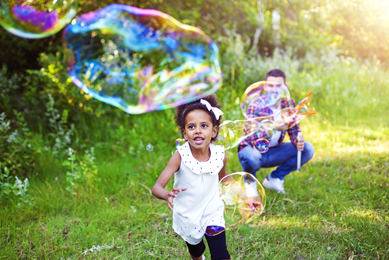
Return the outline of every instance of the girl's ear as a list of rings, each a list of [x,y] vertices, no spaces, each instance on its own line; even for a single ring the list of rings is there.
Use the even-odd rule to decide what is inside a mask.
[[[187,137],[185,129],[182,133],[183,138],[186,140],[188,140]]]
[[[219,128],[218,126],[214,126],[212,132],[212,138],[215,138],[217,135]]]

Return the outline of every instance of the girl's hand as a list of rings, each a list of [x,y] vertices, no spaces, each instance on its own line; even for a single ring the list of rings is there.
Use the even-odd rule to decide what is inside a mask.
[[[177,197],[178,193],[182,192],[183,191],[187,190],[187,188],[174,188],[169,192],[168,192],[166,200],[168,204],[168,208],[171,210],[172,210],[173,204],[173,199]]]
[[[252,205],[250,205],[254,212],[258,207],[259,211],[262,207],[263,206],[261,202],[256,200],[254,201],[253,201]]]
[[[250,206],[252,212],[254,213],[257,208],[260,210],[262,207],[262,203],[259,201],[253,198],[249,197],[245,197],[243,200],[246,205]]]

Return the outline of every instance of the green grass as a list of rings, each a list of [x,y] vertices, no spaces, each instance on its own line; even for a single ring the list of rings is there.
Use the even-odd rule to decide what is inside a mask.
[[[298,87],[300,82],[306,82],[309,78],[322,79],[321,84],[328,87],[311,86],[315,90],[311,102],[319,113],[302,122],[304,137],[315,146],[315,157],[298,173],[294,172],[285,179],[286,194],[282,195],[266,190],[267,194],[265,212],[256,220],[248,224],[240,224],[227,230],[227,243],[232,259],[389,259],[389,118],[384,112],[389,100],[387,86],[389,79],[384,73],[377,73],[376,83],[359,94],[354,90],[352,98],[344,95],[353,81],[360,89],[369,73],[363,75],[364,68],[354,68],[339,72],[335,70],[317,72],[309,76],[304,71],[291,78],[293,94],[301,97],[310,90],[310,86]],[[100,122],[90,122],[88,139],[80,137],[73,148],[80,153],[85,147],[95,146],[99,180],[93,187],[83,182],[77,183],[76,195],[70,195],[66,190],[65,171],[61,160],[42,152],[39,158],[36,172],[30,178],[29,194],[35,201],[35,207],[16,208],[16,199],[0,201],[0,259],[189,259],[184,241],[172,231],[172,215],[165,202],[151,197],[149,192],[174,150],[174,141],[179,135],[173,123],[173,109],[138,116],[133,122],[118,122],[109,129],[98,126]],[[235,101],[242,93],[238,91],[232,96],[227,95],[227,86],[217,94],[225,107],[226,116],[239,114]],[[228,161],[227,172],[242,171],[234,149],[227,152]],[[262,169],[258,174],[258,180],[262,180],[272,169]],[[148,143],[154,144],[154,152],[147,152],[145,148]],[[97,245],[107,247],[99,251],[87,251]],[[210,260],[210,254],[206,250],[205,257]],[[172,187],[172,180],[167,186]]]

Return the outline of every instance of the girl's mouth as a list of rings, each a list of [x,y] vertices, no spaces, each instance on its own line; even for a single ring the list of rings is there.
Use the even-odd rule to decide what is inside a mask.
[[[194,142],[198,145],[201,145],[204,141],[204,139],[202,138],[196,137],[198,138],[194,138]]]

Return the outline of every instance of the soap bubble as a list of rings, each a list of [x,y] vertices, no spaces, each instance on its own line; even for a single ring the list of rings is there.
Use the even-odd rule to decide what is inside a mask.
[[[245,120],[225,121],[221,124],[219,128],[218,145],[223,145],[227,150],[235,147],[246,138],[250,138],[254,140],[252,144],[254,146],[262,153],[267,152],[269,148],[270,140],[274,136],[277,127],[283,124],[288,124],[288,128],[290,128],[309,115],[316,114],[316,112],[308,107],[312,92],[309,95],[305,98],[295,107],[288,107],[279,111],[281,119],[277,121],[274,121],[275,114],[269,113],[270,115],[251,118]],[[260,112],[261,115],[266,115],[266,113]]]
[[[224,201],[225,207],[225,217],[226,221],[230,226],[239,223],[249,223],[262,214],[265,206],[266,198],[264,189],[258,180],[254,176],[249,173],[243,172],[237,172],[224,177],[219,183],[219,190],[221,199]]]
[[[269,149],[270,141],[266,139],[262,138],[258,139],[257,139],[255,143],[255,147],[262,153],[264,153],[268,151]]]
[[[222,123],[219,128],[218,145],[223,145],[227,149],[233,148],[246,138],[254,134],[257,128],[258,128],[256,119],[250,119],[248,120],[237,120],[233,121],[227,120]]]
[[[218,57],[218,49],[216,45],[204,32],[194,27],[182,24],[170,16],[156,10],[142,9],[130,6],[118,4],[113,4],[101,9],[80,16],[65,28],[63,35],[68,63],[68,73],[74,84],[96,99],[117,107],[128,113],[135,114],[175,107],[201,98],[215,92],[221,85],[222,77]]]
[[[279,102],[282,98],[289,103],[289,107],[293,107],[291,100],[289,91],[287,86],[283,84],[275,84],[271,82],[264,81],[260,81],[252,84],[246,90],[241,100],[241,109],[243,114],[245,118],[252,118],[253,116],[248,115],[250,108],[255,107],[259,108],[258,112],[261,113],[261,116],[265,116],[269,115],[266,109],[272,106],[278,107]]]
[[[225,231],[225,228],[220,226],[207,226],[205,233],[206,235],[211,236],[216,236]]]
[[[4,27],[4,29],[17,36],[25,38],[33,39],[46,37],[55,34],[71,21],[76,14],[77,4],[77,0],[56,0],[50,1],[28,0],[14,0],[8,1],[0,0],[0,25]]]
[[[146,146],[146,150],[150,152],[153,151],[154,148],[152,144],[149,144]]]
[[[177,148],[179,145],[180,147],[181,142],[185,142],[185,139],[176,139],[175,143]]]
[[[255,135],[255,139],[262,139],[266,138],[270,140],[270,138],[274,135],[275,131],[275,126],[272,120],[272,116],[266,116],[268,117],[250,118],[252,119],[229,121],[230,120],[225,121],[221,124],[219,128],[218,145],[224,145],[225,149],[229,149],[239,145],[239,143],[250,136]]]

